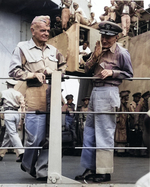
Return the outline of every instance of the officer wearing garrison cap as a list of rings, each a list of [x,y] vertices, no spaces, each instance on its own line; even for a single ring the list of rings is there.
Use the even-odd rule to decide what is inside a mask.
[[[24,83],[26,84],[25,88],[21,90],[26,97],[26,107],[27,111],[35,111],[37,110],[42,111],[46,111],[46,91],[48,86],[45,82],[46,75],[50,76],[54,71],[65,69],[65,65],[61,66],[64,61],[64,57],[62,55],[55,47],[51,45],[46,43],[48,41],[50,28],[50,16],[36,16],[33,20],[30,27],[32,35],[32,38],[28,41],[19,42],[13,53],[12,58],[9,69],[9,76],[13,77],[19,80],[25,80],[17,88],[22,88]],[[29,173],[31,176],[35,177],[39,180],[47,180],[48,151],[49,150],[41,150],[31,149],[33,150],[26,149],[23,158],[21,166],[22,170]],[[34,147],[39,146],[41,142],[45,139],[46,131],[46,114],[33,114],[27,113],[25,117],[25,127],[27,135],[27,146]]]
[[[62,106],[62,111],[65,112],[71,111],[75,111],[75,104],[73,102],[73,96],[74,95],[70,94],[66,96],[67,103]],[[66,128],[68,131],[73,123],[74,119],[74,114],[66,114],[65,118],[65,122]]]
[[[87,114],[86,113],[88,110],[88,106],[90,98],[89,96],[85,96],[82,100],[83,102],[83,106],[82,104],[80,111],[82,112],[86,112],[84,113],[80,113],[79,116],[79,128],[78,126],[79,136],[80,143],[82,146],[83,142],[83,134],[84,128],[86,121]]]
[[[65,127],[65,129],[72,132],[74,143],[76,140],[76,131],[74,122],[75,118],[75,115],[74,114],[66,113],[65,118],[64,120],[64,114],[62,118],[63,118],[63,124]],[[73,96],[72,94],[68,94],[66,97],[67,103],[62,106],[62,112],[76,111],[75,110],[75,104],[73,102]]]
[[[99,25],[101,36],[101,40],[96,42],[95,50],[87,61],[85,65],[85,71],[88,72],[89,70],[93,71],[94,77],[98,77],[100,78],[93,81],[93,88],[90,99],[89,106],[89,110],[96,112],[114,112],[116,107],[120,108],[120,102],[119,91],[118,87],[122,82],[123,79],[132,77],[133,73],[130,56],[128,51],[117,44],[118,34],[123,31],[117,24],[107,21],[102,21]],[[103,149],[82,149],[81,161],[81,165],[85,168],[85,172],[81,175],[75,177],[76,180],[87,180],[93,178],[93,181],[96,182],[111,181],[111,173],[113,173],[113,149],[105,149],[105,147],[114,147],[114,135],[116,126],[115,115],[113,114],[94,114],[92,113],[87,115],[86,122],[84,130],[84,134],[83,147],[103,147]]]

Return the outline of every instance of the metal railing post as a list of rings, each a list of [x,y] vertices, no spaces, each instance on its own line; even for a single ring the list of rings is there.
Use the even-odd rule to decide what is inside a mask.
[[[48,178],[47,182],[50,183],[60,183],[61,179],[61,161],[62,155],[61,155],[62,137],[61,133],[62,129],[61,120],[61,72],[59,71],[57,71],[52,73],[51,92],[51,97],[50,118],[49,145],[49,154],[48,173]]]
[[[57,71],[52,73],[51,92],[51,101],[50,114],[50,118],[49,145],[49,155],[48,172],[48,176],[47,183],[52,184],[56,184],[57,182],[57,185],[66,186],[66,184],[72,184],[72,187],[77,184],[81,185],[79,184],[82,184],[78,182],[63,176],[62,177],[61,171],[62,173],[62,120],[61,101],[61,72],[59,71]]]

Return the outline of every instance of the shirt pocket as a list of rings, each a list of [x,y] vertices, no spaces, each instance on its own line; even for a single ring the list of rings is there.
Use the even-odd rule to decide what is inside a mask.
[[[51,55],[48,57],[50,61],[58,63],[56,62],[58,62],[58,58],[57,60],[56,57]]]
[[[53,56],[48,56],[45,61],[45,65],[46,69],[48,68],[52,70],[52,71],[57,70],[58,59],[57,59]]]
[[[32,73],[33,72],[42,72],[40,71],[45,69],[45,66],[43,58],[37,55],[37,56],[33,58],[32,56],[28,57],[27,62],[28,66]]]

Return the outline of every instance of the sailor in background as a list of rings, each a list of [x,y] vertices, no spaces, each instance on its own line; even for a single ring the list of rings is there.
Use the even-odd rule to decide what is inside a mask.
[[[1,91],[1,98],[0,96],[1,105],[3,108],[5,112],[4,115],[4,121],[6,128],[6,129],[4,137],[2,144],[2,147],[8,147],[10,146],[23,148],[23,146],[20,138],[18,132],[18,126],[21,119],[21,115],[18,113],[17,112],[19,108],[21,108],[21,112],[25,112],[25,103],[23,95],[18,91],[15,90],[14,87],[18,82],[14,80],[8,80],[6,81],[7,85],[7,88],[9,89]],[[16,149],[16,154],[18,158],[16,161],[19,162],[21,162],[23,157],[24,151],[24,149]],[[6,149],[2,150],[1,148],[0,153],[0,160],[2,160],[4,156],[7,151]]]

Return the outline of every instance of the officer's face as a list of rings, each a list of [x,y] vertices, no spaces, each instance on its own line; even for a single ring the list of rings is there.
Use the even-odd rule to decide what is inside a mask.
[[[137,104],[140,100],[140,97],[136,96],[135,95],[134,100]]]
[[[73,100],[74,99],[68,99],[67,102],[67,104],[71,104]]]
[[[33,38],[35,41],[36,42],[41,43],[45,42],[43,43],[47,42],[47,41],[49,37],[50,27],[43,22],[38,23],[32,30],[31,28],[31,30]]]
[[[84,101],[85,105],[88,105],[89,104],[89,100],[87,99],[85,100]]]
[[[129,100],[129,96],[126,96],[125,99],[127,102]]]
[[[102,48],[106,49],[111,48],[113,44],[117,41],[117,36],[111,36],[102,34],[101,37]]]
[[[60,21],[60,17],[57,16],[56,18],[56,22],[59,22]]]

